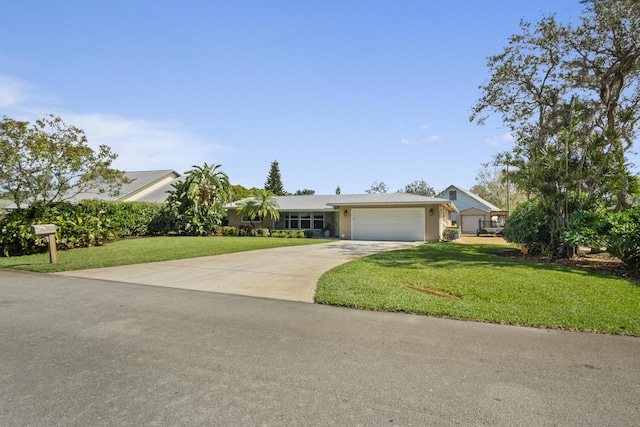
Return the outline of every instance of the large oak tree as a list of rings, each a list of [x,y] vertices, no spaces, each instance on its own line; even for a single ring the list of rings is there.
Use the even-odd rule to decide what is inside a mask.
[[[0,123],[0,190],[9,194],[19,209],[25,204],[36,202],[47,203],[69,199],[78,194],[92,190],[116,194],[125,180],[123,172],[112,168],[112,163],[118,156],[102,144],[96,152],[89,146],[83,130],[67,124],[59,116],[49,115],[31,124],[25,121],[17,121],[5,116]]]

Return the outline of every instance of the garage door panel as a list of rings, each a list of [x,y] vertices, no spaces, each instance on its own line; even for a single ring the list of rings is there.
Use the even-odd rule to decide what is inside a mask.
[[[485,216],[471,215],[461,215],[462,223],[461,227],[462,233],[467,234],[474,234],[477,232],[479,219],[483,219]]]
[[[421,208],[378,208],[374,209],[352,209],[352,238],[356,240],[386,240],[409,241],[423,241],[425,237],[425,209]]]

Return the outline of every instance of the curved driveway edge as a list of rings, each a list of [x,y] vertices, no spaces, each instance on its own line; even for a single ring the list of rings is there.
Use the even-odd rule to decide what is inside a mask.
[[[318,280],[323,273],[339,265],[354,259],[375,253],[412,247],[424,242],[336,241],[332,243],[258,250],[229,254],[170,261],[56,273],[58,275],[158,286],[213,292],[313,303]]]

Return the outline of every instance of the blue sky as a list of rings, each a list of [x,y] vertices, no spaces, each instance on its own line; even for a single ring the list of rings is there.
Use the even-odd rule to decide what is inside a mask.
[[[420,178],[440,191],[450,184],[470,188],[479,169],[496,153],[511,147],[511,139],[497,116],[482,127],[467,121],[479,93],[478,86],[489,79],[485,57],[500,52],[522,18],[533,22],[552,12],[561,20],[576,22],[581,9],[580,0],[492,1],[170,1],[26,1],[3,4],[3,23],[0,27],[0,115],[31,121],[52,112],[67,122],[85,130],[91,146],[108,145],[120,156],[114,166],[126,170],[174,169],[181,173],[204,162],[220,164],[234,185],[263,187],[272,160],[278,160],[286,191],[309,188],[320,194],[332,194],[339,184],[343,193],[363,193],[375,181],[384,181],[393,192]]]

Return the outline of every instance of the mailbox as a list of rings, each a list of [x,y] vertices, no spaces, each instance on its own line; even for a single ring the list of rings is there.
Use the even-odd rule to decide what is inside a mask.
[[[31,228],[31,233],[34,235],[38,236],[55,234],[56,232],[56,226],[53,224],[41,224],[37,225],[32,225]]]
[[[55,235],[56,231],[56,226],[53,224],[39,224],[31,226],[31,233],[36,236],[43,236],[47,239],[49,248],[50,260],[51,263],[57,263],[57,248]]]

